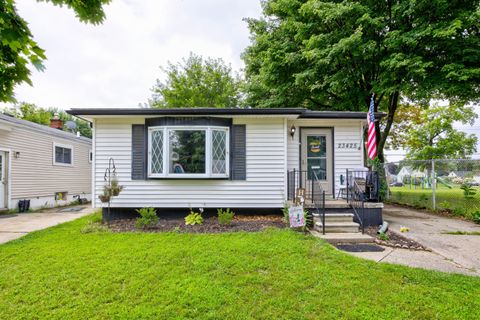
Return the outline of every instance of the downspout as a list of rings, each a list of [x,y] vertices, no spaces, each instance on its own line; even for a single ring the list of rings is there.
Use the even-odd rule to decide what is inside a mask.
[[[91,182],[91,198],[92,208],[96,208],[96,198],[97,200],[96,191],[95,176],[96,168],[96,121],[94,118],[91,123],[92,123],[92,160],[91,177],[92,181]]]

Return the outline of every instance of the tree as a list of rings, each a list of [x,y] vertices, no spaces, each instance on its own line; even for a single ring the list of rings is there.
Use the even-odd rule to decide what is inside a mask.
[[[447,99],[458,105],[480,100],[480,39],[478,23],[480,17],[479,0],[448,1],[440,0],[359,0],[355,1],[311,0],[267,0],[262,3],[264,16],[259,19],[247,19],[253,43],[242,53],[246,65],[247,103],[255,107],[305,107],[318,110],[367,110],[372,93],[376,93],[375,100],[375,110],[387,111],[387,115],[381,126],[377,123],[378,158],[384,162],[383,150],[400,101],[409,101],[419,106],[428,105],[431,99]]]
[[[405,103],[399,105],[395,114],[394,121],[386,144],[386,148],[391,149],[400,149],[404,147],[408,139],[408,135],[411,130],[415,129],[418,125],[422,123],[422,110],[425,110],[426,108],[416,105]]]
[[[463,159],[473,154],[476,150],[477,137],[473,134],[468,135],[455,129],[452,124],[456,122],[473,125],[477,116],[472,107],[462,107],[451,105],[446,107],[437,106],[433,106],[421,112],[419,120],[415,125],[413,129],[408,132],[405,146],[407,150],[407,159],[414,160],[446,159],[457,158]]]
[[[76,125],[76,131],[80,132],[81,135],[90,138],[92,137],[92,134],[90,126],[88,122],[74,117],[61,110],[54,108],[50,108],[46,109],[44,108],[38,107],[34,104],[24,102],[9,108],[6,108],[5,111],[10,114],[17,118],[33,122],[44,125],[49,126],[50,120],[56,114],[58,114],[60,119],[62,119],[64,122],[69,121],[74,121]],[[65,126],[62,130],[68,130]]]
[[[200,56],[191,53],[187,59],[183,59],[181,63],[174,64],[168,61],[168,68],[161,68],[166,75],[166,80],[163,82],[157,79],[156,85],[152,88],[153,94],[152,98],[149,102],[150,106],[156,108],[177,108],[200,107],[208,107],[221,108],[238,106],[240,99],[239,89],[240,83],[238,75],[233,75],[231,67],[226,65],[222,59],[214,59],[210,58],[204,59]]]
[[[0,101],[5,102],[10,101],[14,101],[14,87],[24,82],[32,85],[30,78],[31,73],[29,65],[33,65],[37,70],[42,71],[44,70],[43,62],[46,58],[44,51],[35,41],[26,21],[18,15],[14,0],[0,0]],[[104,21],[105,15],[102,6],[110,2],[110,0],[79,0],[75,1],[67,0],[44,0],[49,1],[55,5],[60,6],[64,5],[74,10],[80,21],[88,23],[98,24]]]

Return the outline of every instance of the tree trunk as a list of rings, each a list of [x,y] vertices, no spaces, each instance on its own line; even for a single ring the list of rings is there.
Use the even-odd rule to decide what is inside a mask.
[[[376,123],[377,137],[377,155],[381,163],[385,162],[384,150],[385,144],[391,129],[394,120],[394,116],[398,106],[399,94],[400,92],[396,91],[389,95],[388,104],[388,112],[386,120],[387,120],[384,130],[380,133],[379,122]]]

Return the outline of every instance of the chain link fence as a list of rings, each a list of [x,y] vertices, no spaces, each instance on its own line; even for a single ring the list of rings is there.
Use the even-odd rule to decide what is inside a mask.
[[[480,159],[451,159],[447,160],[428,160],[424,161],[406,160],[395,162],[385,163],[384,166],[388,187],[387,200],[390,202],[438,211],[448,211],[456,215],[465,217],[480,223]]]

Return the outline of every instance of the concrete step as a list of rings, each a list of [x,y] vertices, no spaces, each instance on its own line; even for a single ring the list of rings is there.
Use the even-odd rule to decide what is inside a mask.
[[[325,223],[325,232],[328,233],[358,233],[359,231],[359,224],[352,221],[348,222],[339,222]],[[314,228],[319,231],[322,232],[322,223],[320,222],[315,222],[315,227]]]
[[[374,243],[374,238],[366,234],[356,233],[327,233],[324,235],[319,232],[312,230],[310,233],[316,237],[323,239],[332,244],[349,243]]]
[[[343,212],[339,213],[326,213],[325,216],[325,220],[326,224],[337,222],[352,222],[353,220],[353,213],[346,212]],[[313,214],[314,220],[314,222],[322,222],[322,215],[315,213]]]
[[[350,208],[350,205],[346,200],[342,199],[326,199],[325,202],[325,208],[328,209],[346,209]],[[315,208],[314,204],[311,200],[307,199],[304,205],[305,208]]]

